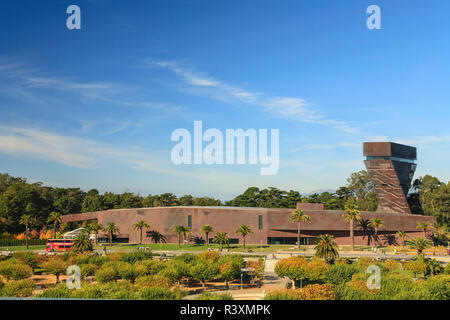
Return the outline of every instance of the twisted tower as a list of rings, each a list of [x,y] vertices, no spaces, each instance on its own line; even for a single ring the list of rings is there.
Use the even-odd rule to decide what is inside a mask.
[[[363,145],[363,153],[366,158],[364,162],[375,190],[379,204],[377,211],[397,213],[411,213],[407,200],[407,195],[410,188],[414,173],[417,165],[416,164],[417,155],[415,147],[389,142],[365,142]]]

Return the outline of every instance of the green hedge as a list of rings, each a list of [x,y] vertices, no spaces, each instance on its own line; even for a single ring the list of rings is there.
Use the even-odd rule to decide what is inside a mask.
[[[0,239],[0,247],[4,247],[21,246],[26,246],[26,240],[10,239]],[[46,240],[44,239],[30,239],[29,238],[28,243],[30,246],[35,245],[44,245],[46,244]]]

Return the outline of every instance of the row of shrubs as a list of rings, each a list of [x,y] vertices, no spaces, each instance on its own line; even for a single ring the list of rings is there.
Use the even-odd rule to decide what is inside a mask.
[[[270,299],[297,300],[323,299],[328,300],[332,299],[349,300],[398,300],[418,299],[427,300],[450,300],[450,263],[445,268],[435,260],[420,256],[416,259],[402,263],[394,260],[379,261],[369,258],[360,258],[355,264],[348,260],[338,260],[333,264],[328,264],[321,260],[315,259],[308,260],[301,257],[282,259],[275,265],[275,271],[279,277],[287,277],[295,283],[292,289],[270,292],[265,298]],[[370,275],[366,271],[369,265],[375,265],[379,267],[381,272],[381,284],[380,289],[368,289],[367,280]],[[301,289],[295,289],[295,284],[299,283],[300,279],[305,286]]]
[[[139,300],[179,300],[188,294],[187,291],[176,288],[157,287],[147,286],[142,286],[125,281],[120,282],[100,283],[93,284],[82,282],[81,289],[73,290],[68,289],[64,283],[60,283],[56,287],[45,290],[42,294],[38,295],[39,298],[90,299],[116,299]]]
[[[200,282],[204,286],[208,280],[224,279],[228,287],[228,281],[241,278],[241,268],[246,267],[255,270],[252,275],[245,275],[248,277],[258,275],[263,269],[263,261],[250,261],[246,264],[241,255],[230,255],[222,256],[217,252],[205,252],[199,255],[189,254],[183,254],[167,261],[152,258],[152,252],[136,251],[128,253],[112,253],[106,256],[70,253],[59,256],[50,257],[37,255],[31,252],[14,254],[11,258],[0,261],[0,275],[7,280],[7,284],[0,283],[2,287],[0,296],[18,296],[22,297],[31,296],[35,283],[29,279],[35,272],[44,272],[55,275],[58,283],[60,274],[65,274],[67,269],[71,265],[76,265],[80,268],[82,281],[82,288],[78,290],[68,290],[64,284],[60,284],[53,288],[45,290],[41,297],[51,298],[85,298],[144,299],[154,297],[173,299],[178,299],[186,294],[175,287],[182,281],[192,279]],[[204,298],[217,298],[206,296]],[[97,282],[92,284],[92,279]]]
[[[103,264],[99,267],[93,264],[89,264],[81,265],[81,271],[84,276],[91,275],[95,276],[95,280],[100,283],[107,283],[120,279],[127,280],[133,283],[136,282],[141,284],[147,282],[172,285],[179,282],[183,279],[192,279],[198,281],[205,287],[207,281],[221,279],[225,280],[228,287],[228,281],[240,278],[241,272],[241,268],[245,266],[243,258],[239,255],[232,255],[222,256],[216,252],[205,252],[197,255],[189,254],[184,254],[167,261],[149,259],[137,261],[133,263],[122,261],[109,261]]]
[[[238,255],[221,256],[218,252],[205,252],[201,254],[183,254],[168,261],[153,259],[151,252],[138,251],[127,253],[112,253],[106,256],[83,254],[69,254],[53,257],[40,256],[29,252],[16,254],[11,258],[0,260],[0,274],[7,282],[0,281],[0,296],[30,297],[36,284],[28,278],[34,273],[40,270],[57,275],[65,273],[68,265],[78,265],[81,270],[82,282],[80,290],[69,290],[64,283],[46,290],[39,296],[45,298],[122,299],[180,299],[188,293],[177,286],[181,281],[191,279],[198,281],[205,285],[206,281],[218,279],[228,281],[241,278],[241,267],[254,268],[256,276],[264,268],[261,260],[244,262],[242,256]],[[371,258],[361,258],[356,262],[342,259],[330,264],[315,258],[309,260],[302,257],[283,259],[276,264],[275,271],[279,277],[289,277],[297,287],[302,282],[303,288],[283,290],[268,293],[267,299],[311,300],[320,299],[332,300],[337,299],[346,300],[365,299],[363,300],[425,299],[450,300],[450,264],[444,267],[435,260],[420,256],[416,259],[402,263],[394,260],[378,261]],[[381,289],[368,289],[366,268],[371,265],[377,265],[381,272]],[[221,299],[230,299],[230,295],[215,295],[204,292],[198,299],[216,300]],[[94,278],[96,283],[88,282]]]
[[[382,277],[381,284],[381,289],[368,289],[366,281],[358,278],[345,283],[341,283],[337,285],[327,284],[311,284],[299,289],[287,289],[272,291],[267,294],[265,300],[365,300],[446,300],[450,299],[450,279],[448,275],[441,275],[433,276],[426,280],[415,281],[406,274],[397,274]]]
[[[23,280],[11,281],[10,281],[5,284],[0,280],[0,297],[27,297],[31,296],[33,291],[35,287],[35,283],[33,280],[27,279],[21,279]]]
[[[133,285],[129,282],[113,282],[115,283],[97,284],[91,284],[83,283],[81,290],[69,290],[65,284],[59,284],[54,288],[48,289],[37,297],[41,298],[78,299],[111,299],[156,300],[178,300],[184,297],[189,293],[185,290],[182,290],[178,288],[172,288],[172,289],[163,287],[143,286],[143,287],[138,284]],[[232,296],[228,293],[216,293],[204,292],[196,297],[196,300],[232,300]]]

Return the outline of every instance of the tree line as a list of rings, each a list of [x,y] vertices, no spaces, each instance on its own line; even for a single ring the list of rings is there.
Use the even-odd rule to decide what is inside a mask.
[[[351,174],[345,186],[339,188],[334,192],[326,192],[303,195],[298,191],[292,190],[286,191],[273,187],[265,188],[251,187],[233,199],[225,202],[211,197],[195,197],[189,194],[179,197],[172,193],[167,193],[143,196],[129,192],[119,194],[111,192],[100,193],[95,188],[86,192],[78,188],[65,188],[44,186],[41,182],[29,183],[26,178],[14,177],[6,173],[0,175],[0,233],[6,232],[15,234],[24,231],[24,224],[19,221],[24,214],[32,217],[33,223],[30,227],[38,229],[47,228],[54,229],[54,221],[48,218],[53,211],[62,215],[74,213],[98,211],[112,209],[135,208],[167,206],[223,206],[281,208],[295,208],[297,202],[312,203],[322,203],[327,210],[344,210],[347,203],[355,203],[361,211],[375,211],[379,205],[367,172],[363,170]],[[450,183],[445,183],[430,174],[415,180],[408,196],[408,201],[413,213],[434,216],[437,225],[443,227],[448,231],[450,204]],[[62,223],[62,227],[70,229],[68,225]]]
[[[450,226],[449,224],[450,202],[450,182],[445,183],[437,178],[430,175],[426,175],[414,181],[408,197],[408,200],[412,213],[417,214],[421,214],[435,217],[435,225],[442,227],[448,231]]]
[[[315,193],[308,195],[303,195],[298,191],[291,190],[285,191],[272,187],[261,189],[254,187],[248,188],[243,194],[239,195],[232,200],[224,203],[228,206],[247,207],[282,208],[295,208],[298,202],[309,203],[323,203],[326,210],[343,210],[348,202],[355,202],[361,210],[376,211],[378,204],[376,196],[373,190],[373,186],[369,178],[367,171],[360,171],[351,174],[347,181],[347,185],[339,188],[334,193],[330,192]]]

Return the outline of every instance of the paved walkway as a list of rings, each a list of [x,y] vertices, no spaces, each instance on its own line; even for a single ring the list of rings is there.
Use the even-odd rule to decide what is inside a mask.
[[[267,292],[273,290],[277,290],[285,288],[286,282],[287,280],[278,278],[274,271],[275,264],[280,260],[275,258],[273,258],[271,254],[270,257],[266,258],[264,269],[264,273],[262,285],[260,288],[236,289],[233,290],[207,291],[214,294],[222,294],[226,293],[230,294],[233,298],[233,300],[263,300]],[[197,294],[193,295],[190,295],[182,299],[185,300],[194,300],[199,295]]]

